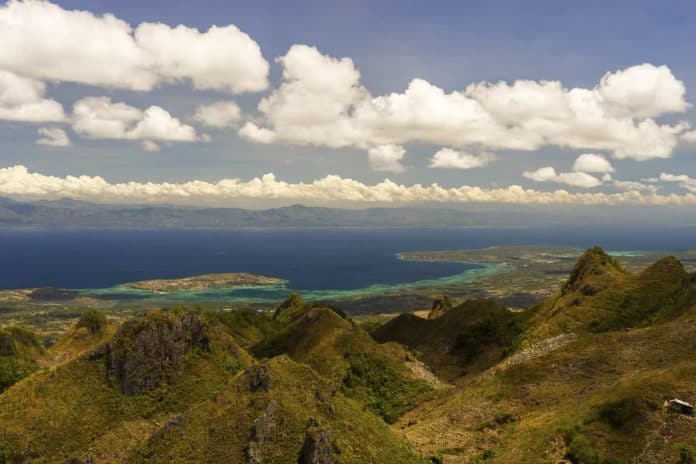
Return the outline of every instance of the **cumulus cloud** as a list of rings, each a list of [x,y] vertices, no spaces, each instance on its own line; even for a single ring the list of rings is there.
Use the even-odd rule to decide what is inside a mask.
[[[27,122],[59,122],[65,119],[64,111],[62,105],[54,100],[45,98],[46,88],[45,84],[34,79],[19,76],[8,71],[0,70],[0,119]]]
[[[686,123],[662,124],[653,119],[669,113],[685,111],[689,106],[684,99],[684,86],[667,67],[644,64],[606,74],[594,88],[567,88],[557,81],[484,82],[471,84],[461,91],[448,92],[422,79],[414,79],[403,92],[374,97],[360,82],[360,73],[350,57],[339,59],[325,55],[312,46],[294,45],[277,61],[284,67],[282,84],[258,104],[259,122],[246,124],[240,131],[240,135],[256,142],[343,147],[350,146],[367,149],[381,145],[401,145],[411,142],[446,144],[456,149],[474,146],[490,149],[535,150],[545,146],[556,146],[611,151],[614,157],[640,160],[669,157],[683,132],[689,127]]]
[[[400,163],[406,151],[403,147],[396,145],[382,145],[368,150],[368,158],[369,164],[372,170],[378,171],[398,173],[402,173],[407,169]]]
[[[543,167],[533,171],[527,171],[523,172],[523,177],[527,178],[536,182],[554,182],[582,188],[593,188],[602,185],[602,180],[584,172],[565,172],[557,173],[553,167]]]
[[[149,152],[156,152],[160,151],[161,147],[156,143],[150,140],[146,140],[141,143],[142,148],[146,151]]]
[[[65,197],[99,202],[208,204],[239,200],[278,200],[329,203],[336,202],[384,204],[435,202],[537,204],[580,204],[584,205],[627,204],[672,205],[696,205],[696,194],[690,193],[683,195],[662,195],[634,190],[609,194],[599,192],[593,193],[571,193],[565,190],[545,192],[514,185],[501,188],[486,188],[465,185],[457,187],[447,188],[434,184],[427,186],[416,184],[409,186],[395,183],[387,179],[377,184],[367,185],[355,180],[332,175],[307,183],[289,183],[279,180],[272,174],[244,181],[239,179],[223,179],[213,183],[195,180],[182,183],[143,183],[135,182],[111,183],[99,176],[75,176],[57,177],[31,172],[24,166],[15,166],[0,169],[0,195],[18,198],[35,199],[39,198],[52,199]]]
[[[483,153],[476,155],[466,152],[456,150],[449,148],[442,148],[434,154],[429,163],[429,168],[444,168],[467,169],[482,167],[486,165],[494,159],[494,155],[487,153]]]
[[[67,147],[71,145],[70,139],[64,130],[57,128],[51,128],[43,127],[38,129],[37,133],[41,136],[36,142],[37,144],[55,147]]]
[[[203,125],[215,128],[223,128],[235,126],[241,117],[241,108],[233,101],[221,101],[210,104],[198,106],[192,119]]]
[[[657,186],[634,181],[619,180],[615,180],[611,183],[615,188],[626,191],[644,191],[655,192],[658,190]]]
[[[680,174],[660,173],[659,180],[663,182],[673,183],[677,183],[680,187],[685,189],[692,193],[696,193],[696,179],[684,174]]]
[[[144,111],[121,102],[114,103],[109,97],[88,97],[75,102],[73,110],[73,122],[72,127],[75,132],[88,138],[103,139],[142,140],[148,142],[143,147],[149,151],[157,150],[155,142],[190,142],[203,140],[203,137],[198,135],[193,127],[183,123],[165,110],[158,106],[151,106]]]
[[[572,168],[575,172],[596,173],[605,174],[614,172],[614,168],[611,164],[603,155],[586,153],[587,154],[581,154],[575,161]]]
[[[196,89],[211,89],[234,93],[264,90],[267,86],[268,64],[262,55],[259,45],[246,34],[233,25],[221,27],[214,26],[204,32],[182,25],[174,27],[159,23],[142,23],[135,28],[111,14],[97,15],[87,11],[67,10],[47,1],[31,0],[10,0],[0,8],[0,27],[3,45],[0,49],[0,68],[40,80],[61,81],[142,91],[150,90],[161,83],[189,80]]]
[[[354,125],[348,112],[358,102],[368,97],[367,91],[359,86],[360,74],[350,58],[337,59],[321,54],[316,48],[302,45],[293,45],[285,55],[276,60],[283,66],[283,81],[279,88],[260,101],[258,108],[271,128],[262,128],[250,122],[240,130],[240,135],[250,140],[262,143],[277,141],[336,148],[354,145],[360,142],[361,137],[352,133],[358,129]],[[377,143],[371,145],[388,145]]]
[[[266,128],[261,128],[252,122],[247,122],[239,129],[238,133],[242,138],[261,144],[269,144],[274,142],[276,138],[275,132]]]
[[[688,143],[696,143],[696,130],[691,130],[693,131],[686,132],[681,135],[681,140]]]
[[[675,78],[670,69],[666,65],[656,66],[646,63],[611,73],[607,73],[601,80],[597,90],[604,99],[608,108],[625,115],[641,118],[654,117],[667,113],[682,112],[687,110],[689,105],[684,99],[686,91],[684,84]]]

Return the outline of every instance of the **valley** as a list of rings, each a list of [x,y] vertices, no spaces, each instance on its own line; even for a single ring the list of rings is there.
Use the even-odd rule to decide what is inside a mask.
[[[524,278],[534,282],[535,275],[553,275],[548,295],[526,308],[509,307],[491,298],[454,299],[440,294],[428,308],[406,313],[352,316],[335,303],[307,301],[295,293],[270,311],[180,305],[118,313],[100,308],[82,308],[64,322],[64,330],[53,337],[18,323],[4,323],[0,333],[0,455],[4,462],[104,463],[108,462],[371,463],[437,463],[460,464],[501,463],[688,463],[696,449],[696,418],[664,405],[674,397],[692,405],[696,399],[696,344],[696,274],[674,257],[608,254],[598,247],[573,255],[568,250],[526,249],[514,265],[529,270]],[[475,256],[511,266],[511,249],[416,254],[408,259],[470,259]],[[516,275],[514,270],[495,277]]]

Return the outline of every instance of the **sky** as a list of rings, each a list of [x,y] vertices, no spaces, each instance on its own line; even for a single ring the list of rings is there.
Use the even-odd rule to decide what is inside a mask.
[[[304,203],[334,205],[478,203],[696,205],[696,110],[693,105],[696,74],[693,33],[696,28],[696,3],[689,1],[497,1],[485,2],[345,1],[288,2],[266,1],[72,1],[46,2],[29,0],[0,3],[0,196],[22,199],[72,198],[97,202],[238,205]]]

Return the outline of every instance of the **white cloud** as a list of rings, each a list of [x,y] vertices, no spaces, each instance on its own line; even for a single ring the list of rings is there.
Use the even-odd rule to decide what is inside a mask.
[[[45,84],[36,80],[19,76],[11,72],[0,70],[0,119],[27,122],[59,122],[65,119],[63,108],[57,101],[45,98],[46,88]]]
[[[203,140],[190,125],[185,124],[160,107],[152,106],[143,111],[124,103],[113,103],[109,97],[87,97],[76,102],[73,109],[73,130],[77,133],[88,138],[102,139],[142,140],[150,142],[143,147],[152,152],[156,142],[190,142]]]
[[[696,179],[684,174],[679,174],[679,175],[667,173],[661,173],[659,180],[663,182],[676,183],[681,187],[689,191],[689,192],[696,193]]]
[[[543,167],[533,171],[527,171],[523,172],[523,177],[524,177],[537,182],[554,182],[582,188],[593,188],[602,185],[602,181],[599,179],[589,174],[582,172],[565,172],[557,173],[553,167]]]
[[[353,105],[367,97],[367,93],[359,84],[360,75],[350,58],[335,59],[321,54],[316,48],[302,45],[293,45],[288,52],[277,60],[283,67],[283,83],[268,96],[261,100],[258,107],[265,120],[272,128],[261,128],[254,124],[247,124],[240,131],[240,135],[253,141],[267,144],[270,140],[311,145],[328,146],[334,148],[355,145],[359,140],[348,112]]]
[[[686,132],[681,135],[681,140],[688,143],[696,143],[696,130],[691,130],[693,131]]]
[[[646,184],[641,182],[620,180],[614,180],[612,185],[618,189],[626,191],[643,191],[656,192],[658,189],[658,186]]]
[[[602,155],[587,153],[585,154],[581,154],[575,161],[572,168],[575,172],[596,173],[605,174],[614,172],[614,169],[610,162]]]
[[[494,155],[487,153],[482,153],[477,155],[448,148],[442,148],[433,155],[429,165],[430,168],[444,168],[467,169],[482,167],[486,165],[492,160],[494,159]]]
[[[0,27],[3,45],[0,49],[0,68],[41,80],[62,81],[143,91],[152,89],[160,83],[189,80],[196,89],[211,89],[235,93],[264,90],[267,86],[268,64],[262,55],[258,44],[235,26],[211,27],[206,33],[181,25],[174,28],[161,23],[142,23],[134,29],[126,22],[111,14],[97,15],[87,11],[66,10],[53,3],[35,0],[10,0],[0,8]]]
[[[38,133],[41,137],[36,142],[37,144],[55,147],[67,147],[71,145],[70,139],[69,138],[64,130],[57,128],[49,128],[43,127],[38,129]]]
[[[239,129],[238,133],[241,137],[256,143],[265,144],[269,144],[274,142],[276,138],[275,132],[265,128],[261,128],[252,122],[247,122]]]
[[[241,117],[241,109],[234,101],[221,101],[210,104],[198,106],[193,117],[194,120],[201,124],[211,127],[217,128],[234,127]]]
[[[395,204],[430,202],[603,205],[610,204],[673,205],[696,205],[696,194],[692,193],[681,195],[662,195],[634,190],[609,194],[599,192],[593,193],[571,193],[565,190],[545,192],[514,185],[500,188],[486,188],[465,185],[457,187],[445,188],[435,184],[424,186],[417,184],[409,186],[395,183],[387,179],[375,185],[367,185],[355,180],[332,175],[307,183],[289,183],[278,180],[272,173],[245,181],[238,179],[223,179],[214,183],[195,180],[182,183],[142,183],[136,182],[110,183],[101,177],[81,176],[56,177],[30,172],[23,165],[0,169],[0,195],[18,198],[36,199],[41,198],[52,199],[65,197],[99,202],[204,204],[221,203],[237,200],[277,200],[311,202],[326,204],[334,202],[348,203]]]
[[[144,111],[141,119],[133,129],[126,132],[127,138],[142,140],[154,140],[167,141],[188,142],[200,140],[194,128],[188,125],[184,124],[165,110],[157,106],[151,106]]]
[[[620,113],[639,118],[654,117],[667,113],[687,111],[689,105],[684,99],[686,91],[684,84],[675,77],[667,66],[656,66],[646,63],[607,74],[601,79],[598,89],[608,106]]]
[[[482,82],[469,85],[465,90],[450,93],[422,79],[414,79],[403,93],[373,96],[360,84],[360,73],[350,58],[338,59],[322,54],[314,47],[294,45],[278,61],[283,67],[283,83],[259,103],[260,121],[239,130],[241,135],[253,141],[336,147],[352,146],[367,149],[380,145],[401,145],[411,142],[423,142],[460,148],[473,147],[532,151],[546,146],[612,151],[614,157],[640,160],[669,157],[688,124],[661,124],[652,118],[687,109],[683,84],[675,78],[667,67],[644,64],[606,75],[596,87],[567,89],[558,81],[517,81],[511,84]]]
[[[160,151],[161,147],[156,143],[150,140],[146,140],[141,143],[144,150],[150,152],[156,152]]]
[[[405,167],[400,163],[406,151],[402,146],[394,145],[382,145],[368,150],[368,158],[369,164],[372,170],[385,172],[402,173],[405,171]]]

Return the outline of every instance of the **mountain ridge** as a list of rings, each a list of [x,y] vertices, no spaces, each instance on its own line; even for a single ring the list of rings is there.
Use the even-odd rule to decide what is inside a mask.
[[[427,318],[411,313],[385,319],[353,320],[336,307],[306,302],[294,294],[269,313],[236,310],[219,312],[185,307],[158,309],[116,325],[91,309],[53,346],[41,347],[30,333],[16,328],[0,328],[0,364],[19,354],[34,364],[0,394],[0,463],[203,462],[333,464],[358,462],[388,464],[475,464],[540,463],[547,464],[688,463],[696,448],[696,418],[662,405],[675,397],[693,403],[696,397],[696,274],[689,274],[675,257],[666,257],[638,272],[629,272],[598,247],[585,252],[558,291],[537,306],[514,311],[484,299],[456,303],[440,295]]]

